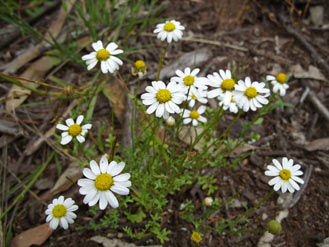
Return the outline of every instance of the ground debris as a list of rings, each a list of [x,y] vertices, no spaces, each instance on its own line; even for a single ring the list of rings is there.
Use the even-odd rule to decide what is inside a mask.
[[[119,239],[111,239],[101,236],[98,235],[91,238],[89,239],[91,240],[98,243],[102,244],[105,247],[137,247],[136,245],[132,243],[128,243],[123,241]],[[161,247],[161,245],[148,245],[148,247]],[[145,247],[143,246],[138,246],[141,247]]]

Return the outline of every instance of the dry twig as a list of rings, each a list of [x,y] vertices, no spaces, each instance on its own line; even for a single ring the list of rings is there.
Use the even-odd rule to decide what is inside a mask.
[[[279,13],[278,18],[282,25],[286,30],[289,34],[293,35],[301,44],[310,54],[313,59],[320,65],[321,65],[324,70],[329,74],[329,66],[328,64],[311,44],[304,38],[302,34],[301,34],[296,30],[289,24],[287,19],[281,14],[280,15]]]

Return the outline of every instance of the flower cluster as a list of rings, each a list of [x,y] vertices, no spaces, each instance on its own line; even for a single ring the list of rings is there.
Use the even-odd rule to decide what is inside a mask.
[[[188,67],[183,70],[176,70],[176,76],[171,78],[167,86],[161,81],[153,81],[151,86],[146,86],[146,92],[141,97],[143,104],[149,106],[146,112],[148,114],[155,112],[157,117],[162,117],[167,120],[169,115],[175,113],[179,114],[182,113],[183,123],[186,124],[192,123],[193,126],[197,126],[199,121],[204,123],[208,120],[201,115],[206,111],[206,107],[201,105],[198,109],[194,108],[196,104],[206,104],[209,98],[217,98],[219,102],[219,106],[233,113],[237,113],[240,109],[246,112],[250,110],[254,111],[269,103],[267,98],[270,94],[270,90],[266,88],[264,82],[251,81],[250,77],[237,81],[233,78],[230,70],[220,70],[211,74],[206,77],[202,77],[198,76],[200,69],[196,68],[192,70]],[[187,101],[189,109],[183,109],[179,106],[183,101]],[[208,91],[209,87],[214,88]]]
[[[182,122],[196,127],[199,123],[206,123],[207,119],[201,115],[206,112],[207,99],[216,98],[220,107],[233,113],[240,111],[246,112],[250,110],[255,111],[267,104],[270,91],[263,82],[252,81],[249,77],[239,80],[235,79],[230,70],[220,70],[204,77],[199,75],[200,69],[187,67],[183,70],[176,70],[175,74],[167,84],[162,81],[153,81],[151,85],[146,87],[146,93],[142,94],[141,98],[144,105],[148,106],[146,113],[150,114],[155,113],[156,117],[166,119],[167,125],[171,126],[175,125],[175,118],[169,114],[181,114]],[[80,194],[84,196],[83,203],[93,206],[98,204],[100,210],[104,210],[109,205],[113,208],[119,207],[119,202],[115,194],[127,196],[130,192],[131,182],[129,173],[122,173],[125,167],[125,162],[108,161],[105,155],[100,158],[99,164],[94,160],[90,161],[89,168],[84,168],[82,172],[85,177],[78,180]],[[292,193],[301,188],[297,185],[305,182],[297,176],[303,175],[300,165],[293,165],[293,159],[282,158],[282,166],[278,160],[273,159],[273,165],[268,165],[264,175],[275,177],[268,182],[276,191],[281,190],[284,194],[287,190]],[[93,69],[99,61],[102,73],[114,73],[124,63],[116,56],[123,53],[116,43],[110,42],[105,48],[100,40],[92,44],[93,51],[89,54],[81,57],[86,62],[87,70]],[[45,212],[50,228],[55,229],[59,226],[68,229],[68,224],[72,224],[77,217],[74,212],[79,208],[72,199],[61,196],[53,200]],[[55,127],[62,131],[60,144],[65,145],[75,139],[80,143],[85,142],[86,135],[93,125],[89,123],[82,125],[84,115],[79,115],[75,121],[71,118],[65,119],[65,125],[60,123]],[[161,41],[167,40],[167,42],[178,41],[182,38],[184,28],[178,21],[173,20],[158,24],[154,32]],[[276,77],[269,75],[265,78],[273,84],[273,92],[284,96],[289,86],[286,84],[288,80],[286,74],[280,73]],[[141,78],[146,74],[146,66],[144,60],[137,60],[132,69],[132,74]],[[193,232],[191,240],[197,243],[203,240],[199,232]],[[204,202],[206,206],[211,206],[213,202],[212,197],[207,197]],[[184,107],[179,106],[185,101]]]

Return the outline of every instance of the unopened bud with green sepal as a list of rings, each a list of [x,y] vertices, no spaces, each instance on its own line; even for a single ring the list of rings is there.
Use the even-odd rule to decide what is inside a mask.
[[[267,225],[268,231],[272,234],[276,235],[280,234],[280,233],[282,229],[281,225],[278,221],[274,220],[270,220],[272,221],[269,221]]]

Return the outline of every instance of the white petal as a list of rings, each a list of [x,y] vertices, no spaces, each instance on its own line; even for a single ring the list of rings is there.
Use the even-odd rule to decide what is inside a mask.
[[[159,104],[159,105],[156,111],[156,117],[160,117],[158,118],[162,117],[162,116],[164,112],[164,104]]]
[[[83,171],[84,176],[90,179],[94,179],[92,180],[96,179],[96,174],[95,174],[88,168],[84,168]]]
[[[91,160],[93,161],[90,161],[90,167],[92,171],[95,175],[99,175],[100,173],[100,171],[99,166],[98,166],[96,161],[95,160]]]
[[[74,124],[74,120],[72,118],[68,118],[70,119],[65,120],[66,123],[68,127],[69,127]]]
[[[111,170],[110,175],[114,177],[115,176],[122,172],[123,168],[124,170],[125,164],[124,162],[121,162],[119,163]]]
[[[125,187],[118,184],[113,183],[115,184],[110,188],[111,190],[112,191],[118,194],[123,195],[128,195],[129,193],[129,189]]]
[[[107,49],[110,53],[114,50],[118,48],[118,45],[116,43],[112,42],[110,43],[106,46],[106,51]]]
[[[83,130],[88,130],[92,128],[92,124],[86,124],[81,127]]]
[[[68,135],[68,136],[63,137],[61,141],[61,145],[65,145],[69,143],[72,139],[72,136]]]
[[[98,202],[100,198],[100,194],[98,193],[96,193],[94,197],[93,196],[91,200],[89,200],[88,204],[89,206],[93,206]],[[87,202],[84,202],[88,200],[86,199],[89,194],[84,198],[84,201],[82,202],[86,203]]]
[[[101,67],[102,73],[106,74],[108,71],[108,67],[106,62],[105,61],[101,61]]]
[[[78,210],[78,206],[77,205],[73,205],[67,209],[68,212],[67,213]]]
[[[115,182],[115,184],[118,184],[125,187],[130,187],[131,185],[131,181],[127,181],[123,182]]]
[[[93,200],[97,198],[97,190],[95,189],[93,189],[89,191],[86,195],[83,200],[83,203],[87,204],[88,202],[88,204],[92,201],[93,203]],[[97,201],[92,204],[94,205],[96,204],[98,200]]]
[[[64,196],[60,196],[58,199],[58,204],[63,204],[64,202]]]
[[[82,178],[78,180],[77,184],[80,186],[84,187],[89,186],[87,187],[92,186],[93,186],[95,182],[96,181],[88,179]],[[84,168],[87,169],[89,168]]]
[[[275,159],[272,159],[273,164],[281,171],[283,169],[279,161]]]
[[[276,191],[278,191],[282,186],[282,181],[280,180],[279,182],[275,184],[273,189]]]
[[[102,192],[100,195],[99,206],[100,210],[104,210],[106,207],[108,202],[105,193],[106,195],[106,192]]]
[[[54,217],[50,214],[49,214],[46,219],[46,222],[48,222],[52,220],[53,218]]]
[[[206,109],[206,107],[202,105],[202,106],[199,107],[197,111],[200,115],[204,113]]]
[[[68,223],[66,219],[64,218],[66,217],[61,217],[60,220],[60,225],[61,225],[63,229],[68,229]]]
[[[111,175],[113,170],[117,165],[117,162],[113,161],[112,160],[108,166],[107,171],[107,173]]]
[[[285,182],[283,182],[281,188],[282,193],[285,193],[287,190],[287,183]]]
[[[208,92],[208,98],[214,98],[220,95],[221,93],[221,89],[215,89]]]
[[[82,121],[83,121],[84,117],[83,115],[79,115],[76,120],[76,124],[81,125]]]
[[[59,222],[58,218],[54,218],[50,221],[49,225],[51,229],[55,230],[58,226]]]
[[[67,126],[62,124],[58,124],[57,123],[56,128],[60,130],[66,131],[70,128]]]
[[[191,118],[187,118],[183,120],[184,125],[185,124],[189,124],[192,120]]]
[[[298,191],[299,189],[300,191],[300,189],[299,185],[293,180],[291,179],[290,178],[288,182],[292,185],[292,187]]]
[[[295,181],[301,184],[304,184],[304,180],[296,176],[292,176],[291,178]]]
[[[101,173],[106,173],[108,166],[108,161],[106,157],[104,156],[103,155],[100,161],[100,167]]]
[[[77,140],[81,143],[85,142],[85,138],[81,135],[77,135],[79,136],[76,136]]]
[[[69,208],[74,204],[74,200],[72,200],[72,198],[68,198],[64,201],[63,205],[67,208]]]
[[[117,199],[111,191],[106,191],[105,194],[108,201],[111,206],[111,207],[116,208],[119,206],[118,200]]]
[[[128,173],[123,173],[125,174],[121,174],[119,175],[114,177],[113,179],[116,183],[116,181],[121,182],[122,182],[126,181],[130,179],[130,174]]]
[[[98,53],[95,52],[90,52],[92,53],[82,56],[82,60],[91,60],[96,58],[96,54]]]
[[[159,105],[159,102],[156,102],[150,106],[146,111],[147,114],[151,114],[156,110]]]
[[[278,176],[279,177],[276,177],[272,179],[267,183],[271,186],[280,182],[281,180],[282,179]]]
[[[95,61],[92,63],[91,63],[87,66],[87,70],[91,70],[92,69],[97,65],[98,61],[97,60]]]
[[[101,41],[100,40],[94,43],[92,43],[92,46],[95,51],[97,51],[101,49],[103,49],[103,45]]]

